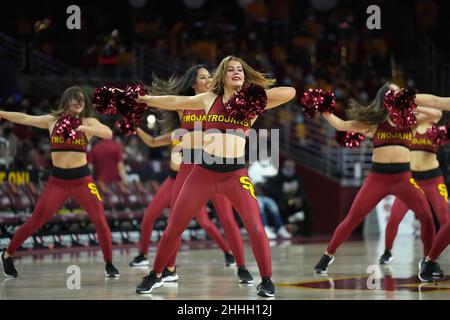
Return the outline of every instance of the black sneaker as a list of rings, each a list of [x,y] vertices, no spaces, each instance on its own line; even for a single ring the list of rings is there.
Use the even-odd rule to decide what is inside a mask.
[[[3,250],[1,253],[1,259],[3,270],[4,275],[8,277],[12,277],[14,278],[18,277],[18,273],[14,266],[13,261],[13,257],[11,257],[5,258],[4,255],[6,251],[7,250]]]
[[[142,282],[136,287],[136,293],[143,294],[151,293],[154,288],[157,288],[163,286],[163,282],[162,277],[157,277],[154,271],[151,271],[148,276],[144,277]]]
[[[273,297],[275,294],[275,287],[273,283],[269,277],[264,277],[263,276],[262,281],[257,287],[257,295],[264,297]]]
[[[431,260],[424,262],[426,261],[421,260],[419,263],[420,269],[418,274],[418,278],[423,282],[431,282],[434,280],[433,271],[435,269],[435,265],[434,267],[435,262]]]
[[[176,272],[176,266],[175,268],[172,272],[166,267],[163,271],[162,276],[162,280],[165,282],[174,282],[178,280],[179,278]]]
[[[147,258],[141,253],[133,259],[129,264],[131,266],[148,266],[149,264],[149,262]]]
[[[225,252],[225,266],[236,266],[236,263],[235,258],[231,253]]]
[[[423,258],[419,261],[418,265],[419,273],[422,268],[425,261],[425,258]]]
[[[107,263],[105,267],[105,276],[109,278],[114,278],[119,277],[119,272],[114,266],[112,263]]]
[[[386,249],[383,254],[379,259],[379,264],[382,265],[388,264],[394,260],[390,251]]]
[[[245,267],[246,266],[239,266],[237,274],[239,278],[239,283],[245,284],[249,284],[253,283],[253,278],[249,272]]]
[[[325,254],[323,254],[323,255],[317,264],[314,268],[315,275],[316,274],[327,274],[327,269],[329,265],[331,265],[334,260],[334,256],[331,256],[331,257]]]
[[[445,278],[445,274],[443,270],[440,267],[439,263],[435,262],[434,261],[433,267],[432,274],[433,272],[433,277],[440,279],[441,279]]]

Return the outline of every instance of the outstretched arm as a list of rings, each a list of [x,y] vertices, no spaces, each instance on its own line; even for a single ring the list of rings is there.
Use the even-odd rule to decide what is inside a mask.
[[[171,134],[169,133],[155,137],[152,136],[148,134],[143,130],[140,128],[137,129],[137,134],[142,140],[145,144],[152,148],[166,146],[171,144]]]
[[[51,121],[55,120],[54,116],[49,115],[35,116],[17,112],[12,112],[0,111],[0,119],[4,119],[17,124],[33,126],[39,128],[44,129],[48,129]]]
[[[87,118],[83,120],[83,124],[76,129],[76,131],[83,131],[85,132],[88,139],[89,140],[94,136],[105,139],[111,139],[113,136],[111,129],[107,126],[103,124],[95,118]]]
[[[415,102],[419,105],[426,107],[434,108],[437,109],[441,110],[450,111],[450,98],[444,97],[439,97],[434,95],[428,94],[417,94],[416,97]]]
[[[442,116],[442,111],[433,108],[425,107],[418,106],[415,112],[417,121],[417,124],[427,123],[438,123]]]
[[[367,124],[359,121],[351,120],[346,121],[330,113],[322,113],[323,117],[329,122],[331,126],[333,126],[336,130],[341,131],[355,131],[364,134],[372,133],[374,130],[374,125]]]
[[[267,90],[266,91],[268,102],[266,108],[265,107],[266,110],[277,107],[291,100],[295,97],[296,92],[295,88],[291,87],[278,87]]]
[[[150,95],[140,96],[137,99],[138,102],[147,104],[149,106],[167,110],[204,110],[206,105],[205,100],[211,93],[204,93],[193,96],[176,96],[172,95],[160,96],[154,96]]]

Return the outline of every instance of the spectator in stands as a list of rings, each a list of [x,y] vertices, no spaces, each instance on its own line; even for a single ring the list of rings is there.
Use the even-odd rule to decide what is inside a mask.
[[[127,173],[125,169],[124,158],[124,148],[116,134],[115,134],[112,139],[102,139],[96,144],[94,146],[88,156],[89,164],[94,173],[95,180],[110,184],[117,182],[121,182],[127,185]]]
[[[272,198],[267,196],[265,191],[266,187],[269,188],[266,184],[268,178],[276,175],[278,171],[267,156],[257,161],[256,161],[250,165],[248,172],[250,178],[254,186],[257,199],[261,214],[261,218],[267,235],[270,240],[276,239],[277,235],[282,238],[286,239],[290,239],[292,236],[287,230],[282,219],[277,203]],[[269,220],[271,220],[276,233],[273,232],[269,224]]]
[[[301,180],[296,172],[295,163],[292,159],[287,159],[283,164],[282,168],[275,177],[270,179],[268,183],[270,186],[270,194],[276,201],[281,210],[284,219],[290,223],[290,226],[293,230],[295,232],[300,230],[300,224],[303,224],[302,236],[311,236],[312,216],[311,206],[307,200],[302,181]]]

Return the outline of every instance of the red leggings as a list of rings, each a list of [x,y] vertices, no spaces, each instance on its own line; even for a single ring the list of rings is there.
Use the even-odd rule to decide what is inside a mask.
[[[440,176],[432,179],[422,180],[415,179],[424,192],[436,215],[440,225],[442,226],[450,220],[448,201],[448,195],[443,177]],[[398,231],[398,227],[409,209],[399,198],[396,198],[391,210],[391,213],[386,227],[385,236],[385,249],[391,250]]]
[[[423,244],[425,254],[429,252],[435,236],[435,229],[431,211],[423,192],[412,178],[411,171],[401,173],[385,174],[370,172],[356,196],[356,197],[346,218],[339,225],[335,231],[327,250],[328,254],[334,254],[337,249],[350,235],[353,230],[357,227],[376,205],[379,202],[386,196],[392,194],[401,199],[407,206],[413,210],[420,221],[421,225],[421,237]]]
[[[437,260],[438,258],[450,243],[450,221],[448,220],[443,226],[442,224],[439,231],[436,236],[431,249],[428,255],[432,260]],[[441,195],[446,198],[447,204],[448,207],[448,192],[444,183],[440,188]]]
[[[106,263],[112,262],[112,245],[111,234],[104,211],[102,201],[92,176],[75,179],[61,179],[50,176],[50,177],[38,201],[31,217],[22,225],[21,225],[12,238],[7,250],[8,254],[13,255],[21,244],[45,224],[64,203],[70,197],[74,198],[86,211],[88,215],[94,224],[98,235],[99,244],[102,250],[104,259]]]
[[[218,193],[226,194],[232,205],[238,212],[251,240],[252,249],[256,259],[261,277],[267,276],[271,278],[271,259],[269,242],[263,227],[257,202],[252,183],[248,177],[247,169],[241,169],[230,172],[217,172],[203,168],[199,165],[193,165],[193,169],[186,180],[177,198],[170,216],[167,227],[159,243],[154,262],[153,269],[157,274],[161,273],[166,265],[169,265],[169,259],[175,253],[180,240],[181,235],[186,228],[196,212],[211,198]]]
[[[232,251],[236,258],[237,266],[245,265],[245,261],[242,238],[233,214],[232,206],[225,196],[217,194],[211,198],[220,222],[224,230],[225,235],[230,245],[224,240],[220,232],[214,223],[210,220],[206,209],[206,205],[201,207],[200,211],[194,216],[197,222],[218,245],[222,251],[227,252]],[[194,166],[187,164],[182,164],[175,180],[170,177],[165,180],[152,201],[147,208],[147,211],[141,225],[141,241],[140,252],[145,255],[147,254],[151,234],[155,221],[161,214],[164,208],[172,207],[185,181]],[[167,266],[175,266],[176,259],[181,239],[177,249],[168,262]]]

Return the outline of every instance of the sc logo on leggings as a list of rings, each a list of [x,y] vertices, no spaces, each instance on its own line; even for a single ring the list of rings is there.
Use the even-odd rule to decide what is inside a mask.
[[[445,184],[440,184],[437,186],[439,191],[440,195],[442,195],[446,201],[447,203],[448,201],[448,192],[447,188]]]
[[[254,187],[249,177],[245,176],[243,176],[239,178],[240,183],[241,183],[243,188],[249,190],[253,198],[256,199],[255,190],[254,192]]]
[[[99,193],[97,188],[95,184],[93,183],[89,183],[88,186],[89,190],[90,188],[90,193],[96,195],[99,200],[102,201],[102,200]]]
[[[416,179],[410,178],[410,180],[409,180],[412,185],[416,188],[419,189],[423,194],[424,192],[421,188],[417,183],[415,180]]]

